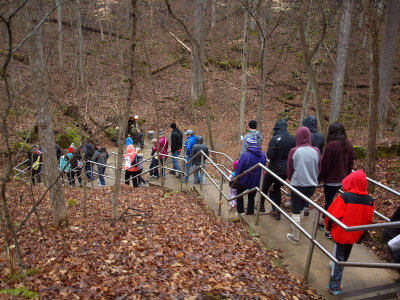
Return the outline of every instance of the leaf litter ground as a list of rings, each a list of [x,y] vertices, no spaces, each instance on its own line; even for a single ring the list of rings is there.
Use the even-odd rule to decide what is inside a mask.
[[[66,200],[76,199],[78,203],[68,209],[70,227],[59,231],[49,228],[43,233],[38,230],[37,219],[32,217],[19,235],[25,266],[29,269],[39,268],[38,274],[28,278],[26,284],[30,290],[37,291],[42,299],[66,298],[101,299],[177,298],[182,299],[254,298],[267,299],[319,299],[318,295],[306,284],[286,270],[277,251],[264,249],[246,230],[242,225],[218,219],[208,211],[204,202],[193,195],[175,192],[163,195],[159,188],[144,188],[134,189],[124,185],[121,189],[119,201],[120,215],[124,216],[113,225],[110,219],[111,211],[112,188],[88,189],[87,219],[82,218],[83,191],[78,189],[66,189]],[[21,202],[12,190],[17,187],[20,192],[24,188],[12,186],[9,192],[14,203],[12,212],[18,223],[30,208],[31,200],[24,194]],[[11,281],[4,257],[0,258],[0,265],[8,272],[1,272],[1,289],[19,287],[22,283]],[[47,221],[51,224],[50,212],[44,203],[40,208],[42,225]],[[34,194],[38,195],[43,191],[43,187],[35,187]]]

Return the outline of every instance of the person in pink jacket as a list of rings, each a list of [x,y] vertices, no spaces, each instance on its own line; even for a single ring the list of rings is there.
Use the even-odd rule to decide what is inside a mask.
[[[125,184],[129,185],[129,182],[132,177],[132,181],[133,187],[138,187],[138,184],[137,177],[134,177],[139,174],[139,169],[138,165],[134,165],[139,161],[136,158],[137,154],[135,149],[133,145],[130,143],[127,147],[127,154],[124,155],[125,165],[124,164],[125,176]]]
[[[163,167],[167,157],[167,156],[164,155],[168,155],[168,141],[163,134],[162,130],[160,128],[159,133],[159,139],[157,144],[156,145],[156,152],[157,150],[159,151],[159,155],[161,166],[161,176],[164,176],[164,171]]]

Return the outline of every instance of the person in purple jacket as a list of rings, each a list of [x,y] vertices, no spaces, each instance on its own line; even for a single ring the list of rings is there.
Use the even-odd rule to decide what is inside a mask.
[[[291,185],[305,196],[310,197],[313,195],[318,184],[318,177],[321,167],[321,155],[319,149],[311,145],[311,135],[310,130],[306,127],[300,127],[296,133],[296,147],[291,149],[288,156],[287,167],[286,173]],[[306,201],[301,198],[298,194],[292,191],[291,193],[292,211],[292,217],[295,222],[299,224],[301,223],[301,219],[304,215],[304,205]],[[290,242],[297,245],[299,242],[299,229],[292,224],[292,233],[288,233],[287,237]]]
[[[246,141],[247,145],[247,150],[240,158],[236,169],[236,173],[235,177],[239,176],[247,170],[257,164],[260,163],[265,166],[266,162],[266,157],[264,153],[261,149],[262,148],[257,146],[257,140],[249,137]],[[248,189],[259,186],[261,175],[262,169],[263,168],[259,167],[254,170],[238,179],[239,186],[237,189],[237,193],[238,195],[242,193]],[[250,215],[254,214],[254,199],[256,192],[248,193],[248,205],[246,215]],[[244,214],[244,208],[243,197],[237,198],[237,210],[238,214]]]

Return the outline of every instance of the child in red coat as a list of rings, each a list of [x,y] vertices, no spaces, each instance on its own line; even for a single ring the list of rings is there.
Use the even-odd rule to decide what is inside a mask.
[[[367,188],[368,182],[365,174],[362,170],[358,170],[345,177],[342,182],[344,193],[338,196],[327,211],[347,226],[354,226],[371,224],[373,220],[374,210],[375,205],[372,197],[368,195]],[[325,218],[325,223],[327,230],[329,230],[334,241],[334,246],[333,255],[340,261],[347,261],[351,252],[354,243],[361,243],[365,235],[366,231],[346,231],[328,218]],[[344,267],[334,264],[332,270],[328,290],[331,294],[336,295],[341,294],[341,280]]]

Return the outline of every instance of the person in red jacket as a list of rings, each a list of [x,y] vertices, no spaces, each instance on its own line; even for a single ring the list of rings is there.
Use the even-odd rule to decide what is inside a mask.
[[[365,174],[362,170],[358,170],[345,177],[342,182],[342,186],[344,193],[338,196],[330,206],[328,212],[347,226],[355,226],[371,224],[373,220],[374,210],[375,206],[373,198],[368,194],[367,189],[368,182]],[[333,254],[338,261],[347,261],[351,252],[354,243],[361,243],[365,235],[366,231],[346,231],[327,217],[326,216],[325,221],[326,228],[330,231],[334,244]],[[344,267],[333,264],[328,290],[331,294],[336,295],[341,294],[341,281]]]

